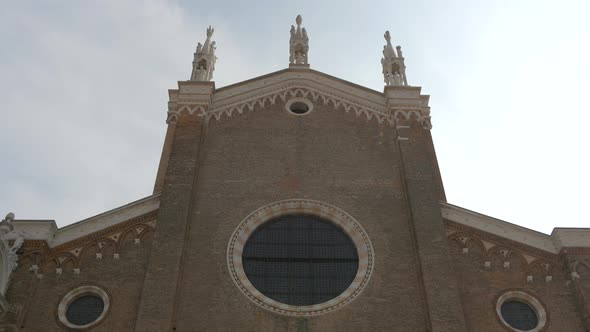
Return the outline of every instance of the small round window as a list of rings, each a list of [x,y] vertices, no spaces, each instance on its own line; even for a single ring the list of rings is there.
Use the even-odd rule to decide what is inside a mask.
[[[293,98],[286,103],[286,108],[289,113],[296,115],[305,115],[309,113],[313,109],[313,105],[309,100],[301,98]]]
[[[501,313],[504,320],[512,327],[519,330],[525,331],[529,331],[537,327],[538,323],[538,318],[535,310],[531,306],[524,302],[517,300],[510,300],[503,303],[501,307]]]
[[[83,326],[91,323],[97,320],[101,315],[104,310],[104,301],[99,297],[93,294],[80,296],[70,303],[66,312],[66,318],[71,323],[78,326]]]
[[[60,302],[58,308],[58,318],[62,324],[71,329],[86,329],[96,325],[102,321],[107,314],[110,304],[109,295],[102,289],[95,286],[83,286],[72,290],[65,295]]]
[[[269,221],[258,228],[247,241],[243,251],[242,258],[245,274],[256,289],[269,298],[282,303],[299,306],[313,305],[329,301],[341,294],[348,288],[356,276],[359,261],[356,247],[348,235],[333,223],[311,215],[284,215]]]
[[[541,303],[534,297],[522,291],[510,291],[503,294],[497,301],[496,308],[497,313],[502,323],[507,327],[514,331],[525,331],[534,332],[541,331],[545,326],[547,319],[545,310]]]

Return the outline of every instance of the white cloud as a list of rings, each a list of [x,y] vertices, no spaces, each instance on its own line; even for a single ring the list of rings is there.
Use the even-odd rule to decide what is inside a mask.
[[[0,138],[3,161],[0,167],[0,212],[14,211],[18,218],[53,218],[62,226],[151,194],[165,131],[166,91],[189,76],[195,44],[203,41],[206,25],[214,25],[219,59],[215,74],[217,88],[286,67],[288,31],[297,13],[302,13],[311,39],[310,57],[313,68],[378,90],[382,89],[379,62],[383,31],[391,30],[394,41],[404,47],[410,83],[424,86],[423,93],[432,94],[433,133],[449,202],[545,232],[556,226],[588,226],[584,209],[590,180],[590,159],[586,151],[590,139],[584,128],[590,116],[583,98],[590,83],[589,46],[582,40],[590,31],[585,15],[589,8],[585,2],[502,2],[486,3],[465,1],[396,3],[385,0],[359,8],[353,2],[280,4],[202,3],[149,0],[143,1],[113,1],[35,4],[12,2],[0,14],[0,44],[9,46],[0,55],[0,104],[4,126]]]

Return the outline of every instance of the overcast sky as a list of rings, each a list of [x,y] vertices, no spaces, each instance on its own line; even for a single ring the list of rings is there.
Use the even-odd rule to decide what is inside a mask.
[[[431,95],[432,130],[447,196],[450,203],[549,234],[554,227],[590,227],[590,179],[589,134],[590,110],[586,100],[590,86],[590,19],[590,1],[388,1],[251,1],[112,1],[3,1],[0,16],[0,109],[3,124],[0,133],[0,213],[14,212],[18,219],[55,219],[60,228],[151,194],[165,133],[167,90],[190,76],[192,56],[197,42],[203,42],[207,25],[214,25],[217,45],[216,86],[220,87],[288,67],[289,27],[300,13],[310,38],[310,62],[312,68],[382,92],[383,88],[380,63],[384,30],[390,30],[394,45],[402,45],[410,85],[423,86],[422,93]]]

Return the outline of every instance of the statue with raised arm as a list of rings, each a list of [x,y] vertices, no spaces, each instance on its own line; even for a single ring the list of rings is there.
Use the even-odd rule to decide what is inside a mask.
[[[384,77],[384,83],[388,86],[408,86],[405,74],[405,65],[401,50],[401,46],[397,46],[395,51],[391,43],[391,37],[389,31],[386,31],[384,36],[386,43],[383,48],[383,58],[381,59],[382,69],[382,73]]]
[[[190,81],[211,81],[215,67],[215,63],[217,59],[215,55],[216,46],[216,42],[211,40],[214,30],[210,25],[206,32],[206,41],[202,44],[199,42],[197,46],[193,61],[193,68]]]

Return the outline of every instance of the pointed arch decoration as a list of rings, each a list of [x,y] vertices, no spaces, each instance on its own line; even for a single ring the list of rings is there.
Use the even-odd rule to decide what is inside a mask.
[[[223,119],[253,111],[257,108],[276,104],[279,100],[285,103],[288,99],[298,97],[307,98],[315,102],[319,102],[325,105],[331,105],[336,109],[342,109],[346,113],[352,113],[356,116],[370,121],[374,119],[379,125],[387,124],[392,126],[400,120],[416,120],[426,129],[431,129],[430,116],[418,107],[397,108],[389,110],[385,105],[369,105],[351,94],[343,95],[339,93],[331,92],[315,87],[311,88],[300,84],[283,86],[277,89],[251,96],[246,96],[238,102],[225,104],[223,100],[215,101],[207,108],[203,105],[180,104],[168,111],[167,123],[177,121],[180,114],[185,113],[219,121]]]

